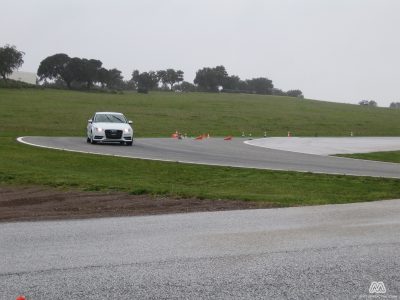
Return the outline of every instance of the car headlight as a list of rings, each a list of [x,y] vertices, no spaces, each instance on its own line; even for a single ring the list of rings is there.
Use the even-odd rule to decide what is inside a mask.
[[[101,128],[96,128],[94,129],[98,132],[102,132],[104,130]]]
[[[130,133],[131,131],[131,129],[129,128],[125,128],[124,131],[126,133]]]

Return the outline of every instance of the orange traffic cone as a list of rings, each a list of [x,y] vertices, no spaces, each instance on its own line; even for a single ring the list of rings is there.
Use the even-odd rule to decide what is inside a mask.
[[[197,137],[196,136],[195,140],[202,140],[204,138],[203,135],[201,135]]]
[[[178,138],[179,134],[177,130],[176,132],[171,135],[171,138]]]
[[[17,297],[16,300],[26,300],[26,297],[22,295],[21,295]]]

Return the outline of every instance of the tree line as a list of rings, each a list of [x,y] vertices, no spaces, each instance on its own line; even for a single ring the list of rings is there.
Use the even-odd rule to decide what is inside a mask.
[[[121,72],[117,69],[107,69],[103,67],[101,60],[81,58],[76,57],[72,58],[63,53],[50,56],[41,61],[37,73],[40,81],[48,80],[63,81],[70,90],[74,86],[81,86],[83,85],[88,89],[92,88],[95,84],[99,84],[103,87],[112,88],[118,88],[122,80]]]
[[[184,80],[184,71],[170,68],[165,70],[142,72],[135,70],[132,73],[132,77],[128,80],[124,80],[121,71],[115,68],[109,69],[104,68],[101,60],[75,57],[70,57],[66,54],[62,53],[58,53],[47,57],[41,61],[37,73],[40,83],[45,86],[52,86],[65,87],[69,89],[90,89],[94,88],[128,90],[136,90],[139,92],[146,93],[151,90],[168,90],[182,92],[193,92],[197,91],[214,92],[245,93],[251,93],[269,95],[282,95],[303,98],[302,90],[290,90],[285,92],[274,87],[272,80],[265,77],[261,77],[243,80],[239,76],[233,75],[229,75],[224,66],[209,67],[205,67],[197,71],[193,83]],[[25,53],[17,50],[15,46],[6,45],[5,47],[0,47],[0,74],[6,82],[9,75],[23,64],[23,57]]]
[[[108,70],[102,67],[102,62],[95,59],[78,58],[76,57],[72,58],[65,54],[56,54],[46,58],[40,63],[37,74],[40,81],[52,80],[59,84],[64,83],[67,88],[80,87],[84,86],[88,89],[92,88],[95,84],[99,84],[101,87],[111,89],[125,89],[130,90],[134,89],[139,92],[146,93],[151,90],[167,90],[185,92],[203,91],[208,92],[253,93],[267,95],[282,95],[303,98],[303,93],[299,90],[290,90],[286,92],[274,87],[272,80],[265,77],[261,77],[244,80],[235,75],[229,75],[224,66],[209,67],[205,67],[197,71],[193,84],[184,80],[184,72],[181,70],[170,69],[154,71],[142,72],[138,70],[133,70],[131,80],[124,81],[120,71],[116,68]]]
[[[131,79],[124,80],[121,71],[115,68],[111,69],[103,68],[101,60],[75,57],[71,58],[67,54],[59,53],[47,57],[41,61],[37,73],[40,82],[45,85],[66,87],[70,89],[75,88],[83,88],[90,89],[94,87],[105,89],[136,90],[145,94],[150,90],[167,90],[183,92],[193,92],[197,91],[239,93],[249,93],[286,96],[303,98],[302,91],[297,89],[285,91],[274,87],[272,80],[265,77],[261,77],[243,80],[239,76],[229,75],[224,66],[205,67],[197,71],[193,84],[184,80],[184,74],[182,70],[169,69],[156,71],[142,72],[138,70],[133,70]],[[6,83],[9,75],[22,66],[25,53],[10,45],[0,46],[0,75]],[[360,100],[359,105],[377,107],[376,101],[370,100]],[[393,102],[388,106],[393,109],[400,109],[400,102]]]
[[[378,105],[376,101],[372,100],[362,100],[358,102],[359,105],[369,107],[377,107]],[[400,109],[400,102],[391,102],[389,106],[389,108],[394,109]]]
[[[389,106],[389,108],[398,109],[400,109],[400,102],[392,102]]]

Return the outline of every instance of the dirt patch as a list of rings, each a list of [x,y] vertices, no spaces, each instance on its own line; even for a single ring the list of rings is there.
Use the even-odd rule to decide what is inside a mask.
[[[231,210],[244,209],[267,208],[273,207],[270,203],[263,203],[246,201],[228,200],[206,200],[192,198],[187,199],[151,196],[147,195],[131,195],[126,193],[112,192],[97,192],[63,191],[56,189],[41,187],[20,187],[0,186],[0,222],[64,219],[104,217],[125,216],[132,216],[162,214],[192,212]]]

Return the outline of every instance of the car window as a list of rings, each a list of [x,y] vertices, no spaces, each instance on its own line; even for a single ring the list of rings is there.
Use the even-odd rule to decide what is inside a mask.
[[[95,117],[94,122],[100,123],[98,122],[113,123],[126,123],[126,120],[124,116],[123,115],[109,114],[97,114]]]

